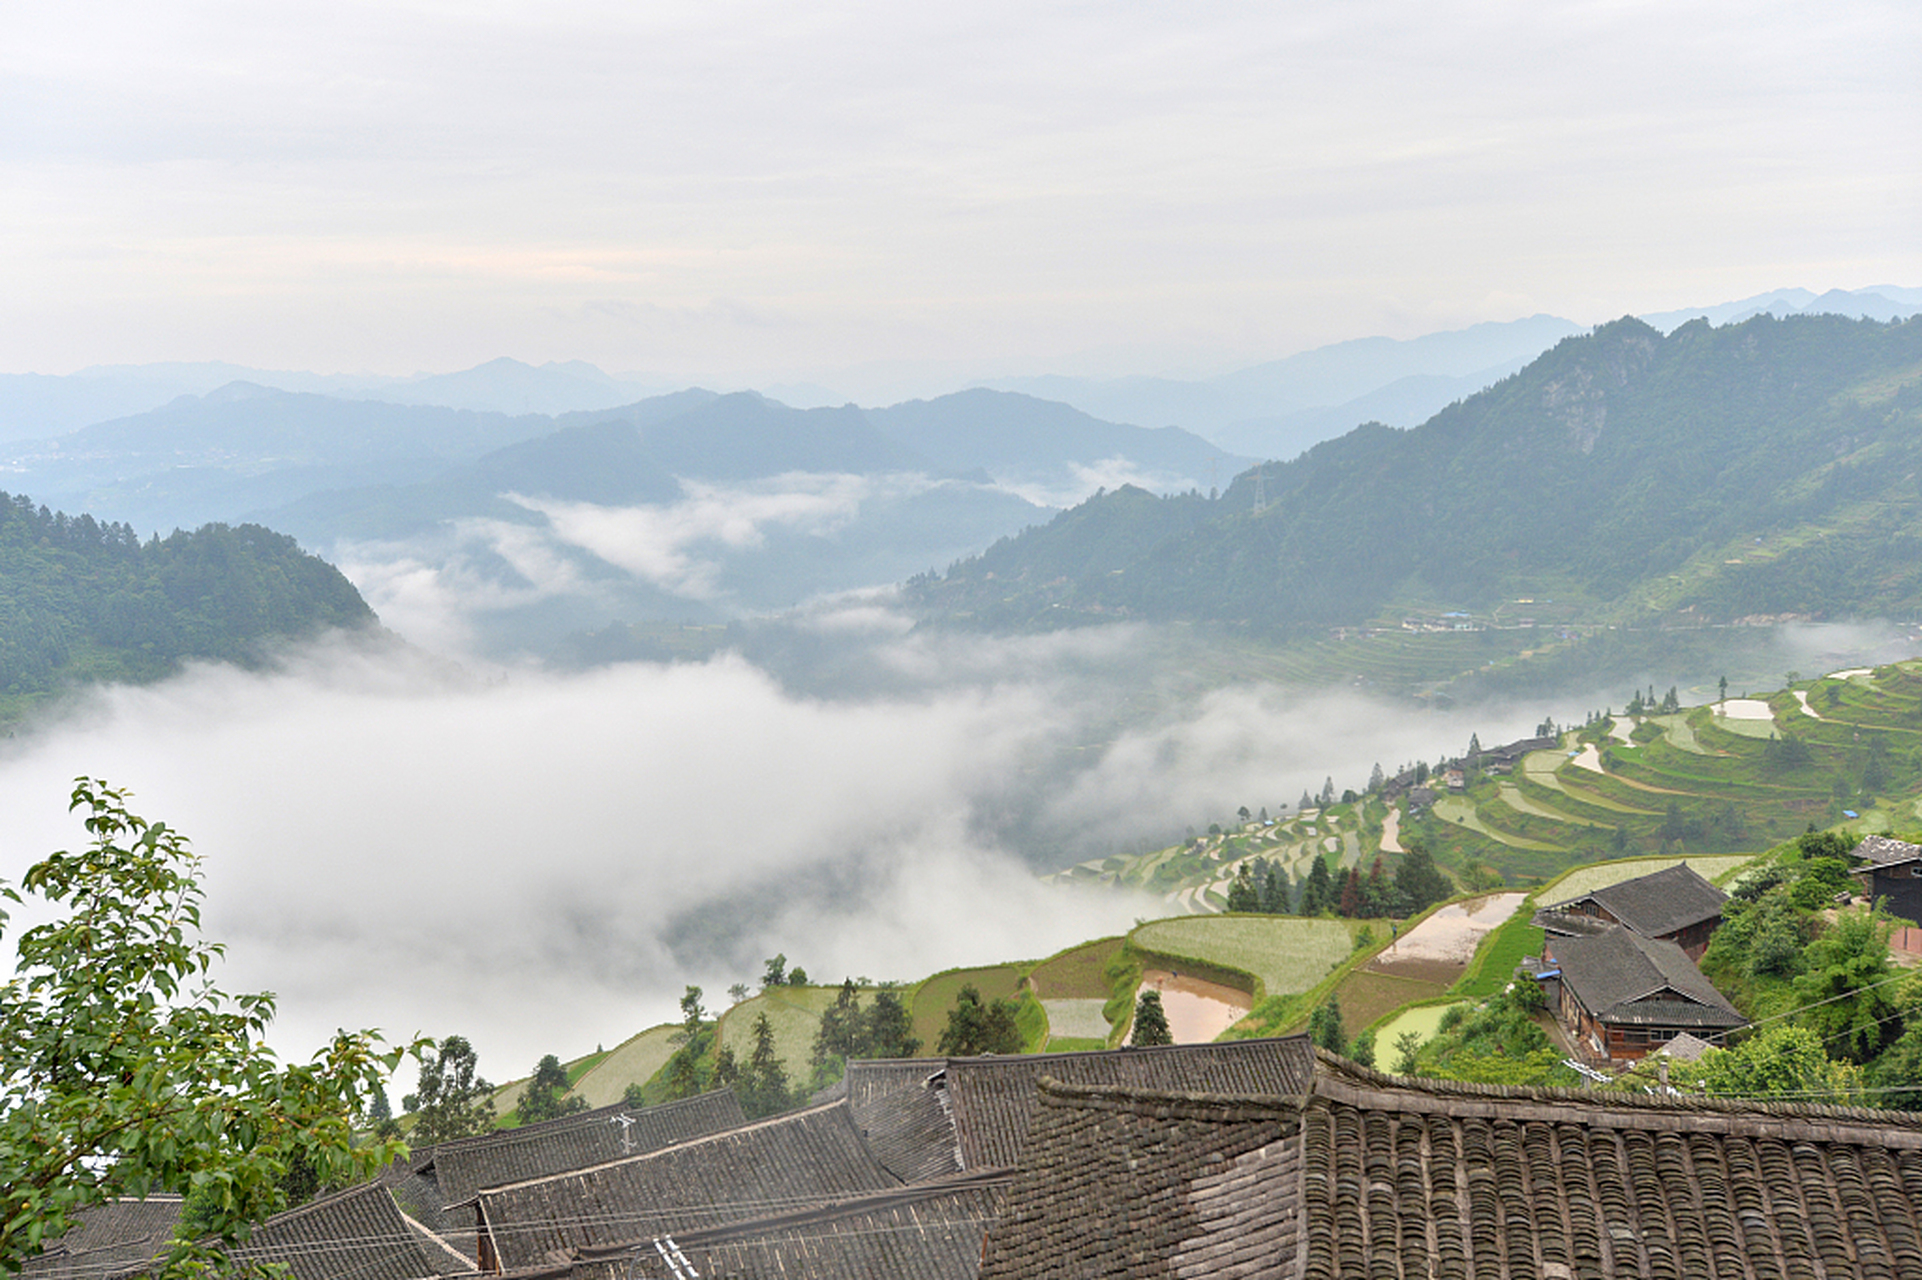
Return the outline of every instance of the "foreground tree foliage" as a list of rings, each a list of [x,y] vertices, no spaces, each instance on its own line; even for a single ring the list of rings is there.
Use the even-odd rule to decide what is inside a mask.
[[[404,1051],[385,1049],[373,1033],[341,1034],[306,1065],[281,1065],[263,1040],[275,1006],[271,994],[229,996],[207,977],[223,948],[198,938],[201,895],[197,858],[176,831],[128,812],[125,793],[85,777],[73,789],[71,809],[84,809],[92,844],[78,852],[60,851],[27,870],[20,887],[0,890],[18,904],[29,894],[65,911],[58,918],[19,934],[13,977],[0,992],[0,1267],[11,1272],[73,1226],[77,1212],[115,1197],[179,1191],[194,1200],[200,1225],[219,1242],[232,1243],[253,1223],[288,1206],[290,1172],[327,1186],[371,1175],[406,1149],[396,1141],[359,1142],[353,1128]],[[154,1275],[178,1276],[219,1259],[218,1247],[182,1242]]]

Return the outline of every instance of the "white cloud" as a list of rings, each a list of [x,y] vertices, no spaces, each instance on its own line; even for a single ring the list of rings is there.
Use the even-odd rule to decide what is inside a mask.
[[[70,778],[83,772],[135,790],[135,811],[182,829],[207,860],[209,934],[230,943],[227,986],[280,992],[285,1046],[304,1049],[336,1025],[378,1024],[398,1033],[466,1031],[501,1075],[519,1072],[542,1052],[576,1053],[672,1016],[683,983],[720,991],[779,949],[823,977],[859,972],[911,978],[949,965],[1037,955],[1123,925],[1145,908],[1126,899],[1069,897],[1041,888],[1017,858],[974,834],[973,810],[1006,788],[1029,751],[1076,714],[1033,685],[951,691],[909,699],[831,702],[786,695],[765,675],[735,660],[668,668],[632,666],[564,680],[526,673],[477,677],[411,660],[343,650],[308,654],[278,675],[201,668],[159,686],[104,692],[75,717],[19,744],[0,770],[0,811],[8,814],[3,875],[16,880],[29,857],[83,838],[63,809]],[[729,927],[710,936],[698,924],[719,911]]]
[[[922,490],[935,483],[924,477],[789,473],[737,486],[682,479],[683,499],[669,504],[619,508],[509,494],[510,501],[546,516],[554,540],[584,550],[652,584],[686,598],[709,601],[721,595],[722,558],[714,554],[760,547],[770,527],[806,535],[829,536],[858,517],[863,502],[881,494]]]

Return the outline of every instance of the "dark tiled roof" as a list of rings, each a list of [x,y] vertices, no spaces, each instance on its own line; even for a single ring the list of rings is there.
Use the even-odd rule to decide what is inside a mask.
[[[1326,1059],[1310,1097],[1284,1099],[1045,1085],[1030,1154],[986,1243],[982,1276],[999,1280],[1068,1276],[1158,1277],[1245,1276],[1467,1280],[1594,1280],[1625,1275],[1705,1280],[1922,1276],[1922,1115],[1860,1110],[1407,1081]]]
[[[1864,838],[1851,852],[1855,857],[1864,859],[1877,866],[1885,866],[1922,859],[1922,846],[1883,836],[1876,835]]]
[[[496,1186],[592,1166],[741,1125],[746,1120],[732,1091],[719,1090],[656,1106],[637,1109],[618,1104],[535,1124],[448,1142],[433,1148],[430,1160],[416,1163],[417,1172],[432,1169],[444,1204],[461,1204],[483,1187]]]
[[[1535,913],[1531,921],[1534,926],[1542,928],[1549,934],[1564,937],[1580,937],[1597,936],[1617,926],[1612,922],[1597,916],[1551,908],[1542,908]]]
[[[626,1259],[633,1269],[621,1274],[634,1280],[676,1280],[689,1274],[747,1280],[804,1277],[808,1280],[975,1280],[985,1230],[1000,1214],[1010,1173],[972,1174],[848,1200],[816,1210],[651,1241]]]
[[[1044,1074],[1067,1083],[1187,1091],[1287,1094],[1305,1092],[1313,1075],[1313,1051],[1306,1036],[1110,1051],[949,1059],[944,1078],[966,1169],[1019,1165],[1037,1100],[1037,1083]]]
[[[43,1253],[27,1262],[22,1274],[47,1280],[91,1280],[146,1263],[167,1250],[183,1209],[181,1196],[156,1194],[143,1199],[116,1199],[78,1213],[76,1227],[48,1245]]]
[[[1646,938],[1618,925],[1597,937],[1557,939],[1552,948],[1564,982],[1593,1016],[1610,1023],[1712,1028],[1743,1026],[1745,1020],[1700,972],[1678,945],[1665,940]]]
[[[401,1212],[387,1188],[376,1182],[320,1198],[256,1225],[246,1242],[229,1251],[235,1262],[285,1264],[293,1280],[420,1280],[426,1277],[476,1274],[471,1262]]]
[[[987,1234],[981,1277],[1293,1276],[1298,1242],[1300,1098],[1220,1096],[1070,1085],[1049,1079],[1043,1082],[1028,1154],[1009,1191],[1007,1209]]]
[[[1567,909],[1575,904],[1591,902],[1600,905],[1614,918],[1645,937],[1659,937],[1719,916],[1727,896],[1683,862],[1671,867],[1600,889],[1575,899],[1548,905],[1553,910]]]
[[[505,1268],[527,1268],[569,1257],[575,1251],[710,1228],[730,1222],[817,1206],[835,1199],[898,1187],[901,1181],[880,1164],[860,1138],[846,1103],[831,1103],[691,1140],[656,1152],[573,1172],[482,1191],[477,1199],[487,1232]]]
[[[850,1063],[842,1082],[853,1120],[878,1160],[904,1182],[921,1182],[954,1174],[961,1169],[961,1154],[947,1093],[937,1085],[946,1061],[939,1059],[859,1060]]]

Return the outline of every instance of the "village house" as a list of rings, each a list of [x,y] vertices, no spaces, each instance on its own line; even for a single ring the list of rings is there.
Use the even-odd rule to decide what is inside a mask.
[[[1869,901],[1884,901],[1891,916],[1922,924],[1922,846],[1879,835],[1864,838],[1851,853],[1865,863],[1853,872]]]
[[[1746,1022],[1678,945],[1665,939],[1647,938],[1622,925],[1611,925],[1600,935],[1585,937],[1548,937],[1544,943],[1543,967],[1536,975],[1572,1041],[1591,1057],[1615,1061],[1636,1060],[1685,1033],[1712,1042]]]
[[[1670,941],[1680,947],[1692,961],[1699,961],[1715,928],[1720,925],[1727,896],[1683,862],[1674,866],[1549,905],[1538,911],[1533,921],[1551,937],[1595,937],[1620,924],[1643,938]]]

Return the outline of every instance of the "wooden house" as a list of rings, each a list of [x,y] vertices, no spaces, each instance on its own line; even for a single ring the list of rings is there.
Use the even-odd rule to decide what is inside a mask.
[[[1863,863],[1854,872],[1865,894],[1871,901],[1884,900],[1890,914],[1902,919],[1922,923],[1922,846],[1883,836],[1870,836],[1861,841],[1851,853]]]
[[[1644,937],[1622,925],[1614,925],[1594,937],[1549,937],[1544,943],[1543,970],[1538,974],[1571,1038],[1597,1059],[1635,1060],[1685,1032],[1710,1042],[1747,1023],[1675,942]]]
[[[1597,936],[1613,925],[1622,925],[1642,937],[1674,942],[1695,962],[1700,959],[1715,928],[1719,926],[1727,896],[1684,862],[1544,907],[1534,921],[1553,937]]]

